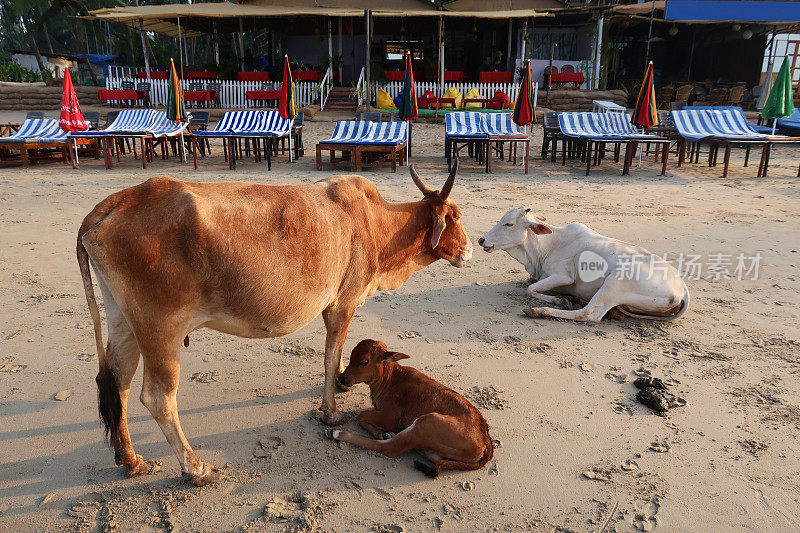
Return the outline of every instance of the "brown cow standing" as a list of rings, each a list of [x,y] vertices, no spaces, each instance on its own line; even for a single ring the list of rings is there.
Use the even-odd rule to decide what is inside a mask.
[[[367,339],[362,341],[353,349],[349,364],[338,379],[347,387],[361,382],[369,384],[374,409],[360,412],[358,423],[379,441],[338,430],[326,430],[325,434],[330,438],[373,450],[390,457],[395,457],[409,450],[417,450],[433,463],[431,467],[415,460],[415,467],[431,477],[436,477],[441,469],[474,470],[482,467],[493,457],[493,448],[486,421],[476,408],[462,396],[413,368],[399,365],[397,361],[408,358],[406,354],[389,351],[383,342]]]
[[[341,424],[347,418],[336,410],[334,392],[336,377],[343,369],[341,353],[353,312],[376,290],[398,289],[414,272],[441,258],[460,268],[472,257],[472,246],[460,221],[461,211],[449,196],[456,174],[455,166],[440,193],[429,189],[411,167],[412,177],[425,199],[409,203],[386,203],[372,183],[360,176],[335,176],[307,186],[277,186],[238,182],[196,183],[158,177],[107,197],[84,220],[78,233],[77,254],[97,344],[99,409],[118,464],[123,465],[128,477],[150,473],[153,464],[134,453],[127,425],[127,401],[140,354],[144,363],[141,400],[160,426],[181,465],[182,472],[197,486],[217,481],[219,471],[196,458],[181,429],[176,402],[181,341],[193,330],[204,327],[248,338],[278,337],[296,331],[322,313],[327,332],[325,347],[325,384],[321,418],[326,424]],[[90,263],[95,271],[105,306],[109,340],[103,349],[100,315],[92,287]]]

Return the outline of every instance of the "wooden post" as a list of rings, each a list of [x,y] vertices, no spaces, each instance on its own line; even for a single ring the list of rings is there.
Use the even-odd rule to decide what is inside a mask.
[[[365,68],[366,90],[365,89],[367,111],[369,110],[371,101],[371,78],[370,74],[371,68],[370,69],[371,27],[371,13],[369,10],[365,10],[364,27],[366,50],[366,64]]]
[[[507,52],[507,71],[511,71],[512,69],[511,57],[512,55],[513,19],[509,17],[508,25],[508,29]]]
[[[180,17],[177,17],[178,35],[179,47],[179,51],[180,55],[179,56],[181,64],[180,66],[181,74],[181,79],[185,78],[184,77],[184,54],[183,41],[181,31]]]
[[[443,37],[444,29],[444,21],[443,16],[440,15],[439,20],[438,39],[439,37],[439,94],[440,98],[443,94],[444,78],[445,67],[444,50],[444,41]]]
[[[333,67],[332,66],[333,47],[332,34],[332,21],[330,16],[327,19],[328,25],[327,23],[328,37],[328,54],[329,66]],[[320,75],[325,76],[321,72]]]
[[[243,34],[243,22],[240,16],[238,20],[239,22],[239,27],[238,40],[240,56],[240,68],[243,72],[245,70],[244,61]]]
[[[339,77],[339,82],[342,83],[343,79],[342,41],[342,17],[338,17],[338,23],[337,21],[338,29],[338,47],[339,65],[338,69]]]
[[[219,62],[219,41],[217,21],[215,19],[214,24],[214,44],[215,62],[218,66]]]
[[[601,59],[602,39],[603,33],[604,19],[602,15],[598,18],[597,27],[596,52],[595,56],[594,77],[593,75],[594,80],[592,90],[599,90]]]

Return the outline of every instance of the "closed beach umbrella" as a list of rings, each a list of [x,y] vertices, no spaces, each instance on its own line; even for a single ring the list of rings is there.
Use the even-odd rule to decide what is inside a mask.
[[[398,115],[401,120],[413,120],[417,118],[418,112],[418,106],[417,97],[415,92],[414,77],[410,51],[406,51],[406,66],[403,91],[401,99],[398,106]]]
[[[790,67],[788,57],[785,57],[782,65],[771,89],[761,112],[761,117],[769,119],[774,119],[788,117],[792,115],[794,111],[794,107],[792,95],[792,83]],[[773,122],[773,135],[776,126]]]
[[[416,119],[418,115],[418,104],[415,89],[412,61],[410,52],[406,50],[406,65],[404,83],[403,89],[398,107],[398,115],[401,120],[408,121]],[[411,143],[411,125],[409,122],[409,135],[406,148],[408,157],[411,153],[410,147]]]
[[[285,64],[282,84],[278,110],[280,117],[284,119],[294,119],[297,115],[293,91],[293,82],[289,63],[288,54],[285,57]]]
[[[285,63],[279,103],[278,112],[280,117],[286,120],[296,118],[297,114],[295,103],[293,88],[293,81],[289,62],[288,53],[285,57]],[[292,161],[292,134],[290,130],[289,137],[289,160]]]
[[[530,60],[526,60],[524,66],[522,77],[520,81],[520,87],[514,107],[513,117],[513,121],[520,126],[526,126],[533,121],[534,106],[532,86],[533,86]]]
[[[88,129],[87,125],[79,105],[69,69],[67,67],[64,71],[63,86],[63,91],[59,124],[60,128],[65,132],[80,131]],[[74,147],[76,161],[77,159],[77,146],[75,143]]]
[[[643,82],[637,97],[633,115],[631,122],[646,129],[653,127],[659,123],[656,102],[653,79],[653,64],[651,60],[648,65]]]
[[[170,76],[168,86],[168,96],[166,114],[168,119],[176,123],[183,123],[188,122],[188,116],[185,107],[181,86],[173,59],[171,58]],[[182,158],[185,163],[186,157],[183,132],[181,132]]]

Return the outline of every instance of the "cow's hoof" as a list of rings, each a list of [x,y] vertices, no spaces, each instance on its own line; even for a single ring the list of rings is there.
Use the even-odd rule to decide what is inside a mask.
[[[203,486],[215,483],[219,481],[221,474],[218,469],[206,463],[201,463],[201,467],[199,472],[195,474],[191,474],[191,483],[196,486]]]
[[[350,416],[349,415],[340,411],[336,411],[332,413],[330,413],[324,410],[320,410],[318,413],[318,417],[320,421],[329,426],[338,426],[343,424],[350,420]]]
[[[335,440],[339,440],[340,431],[329,428],[324,428],[323,433],[328,439]]]
[[[131,466],[125,466],[125,473],[126,477],[137,477],[149,474],[156,471],[160,470],[161,465],[161,461],[152,461],[145,459],[140,455],[136,455],[136,462]]]
[[[544,316],[542,312],[535,308],[528,308],[523,310],[524,314],[532,318],[540,318]]]

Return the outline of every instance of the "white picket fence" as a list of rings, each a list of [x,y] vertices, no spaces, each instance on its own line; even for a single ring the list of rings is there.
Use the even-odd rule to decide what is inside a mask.
[[[510,102],[515,101],[519,91],[519,83],[482,83],[460,82],[451,83],[449,82],[442,85],[442,90],[445,91],[450,87],[454,87],[464,95],[470,90],[474,88],[478,90],[481,98],[492,98],[498,89],[508,95]],[[374,82],[373,85],[372,95],[376,95],[379,88],[385,90],[393,99],[403,90],[404,81],[390,81],[388,82]],[[435,82],[415,82],[415,91],[420,98],[428,89],[439,97],[439,84]],[[534,105],[538,96],[538,83],[534,83]]]
[[[254,101],[245,99],[245,92],[249,90],[261,90],[264,86],[263,82],[251,81],[216,80],[181,80],[181,86],[184,91],[190,90],[190,84],[198,83],[204,91],[207,82],[219,85],[218,96],[218,103],[221,108],[250,108],[254,106]],[[319,98],[319,85],[314,82],[294,82],[294,92],[296,107],[300,108],[309,104],[316,103]],[[155,107],[166,106],[168,94],[168,80],[150,80],[151,85],[150,96],[151,105]],[[122,89],[122,81],[133,81],[134,84],[148,81],[134,77],[117,77],[109,76],[106,80],[106,89]],[[266,82],[266,90],[275,90],[280,88],[282,82]],[[121,70],[128,67],[116,67]]]

